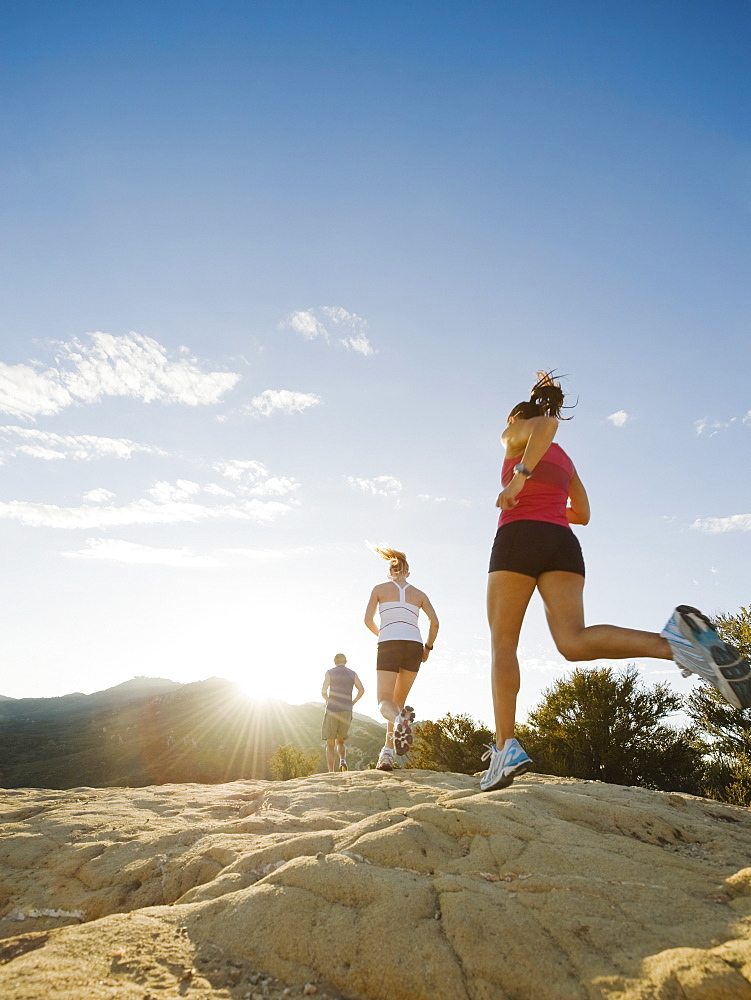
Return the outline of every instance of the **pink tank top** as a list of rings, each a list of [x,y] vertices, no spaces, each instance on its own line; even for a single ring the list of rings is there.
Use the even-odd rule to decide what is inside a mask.
[[[574,466],[570,458],[558,444],[552,443],[539,463],[535,466],[532,477],[528,479],[518,497],[518,503],[513,509],[501,512],[498,524],[503,525],[520,520],[539,520],[571,528],[566,513],[570,482],[575,472]],[[501,483],[504,488],[513,478],[513,467],[521,461],[521,454],[504,460],[501,475]]]

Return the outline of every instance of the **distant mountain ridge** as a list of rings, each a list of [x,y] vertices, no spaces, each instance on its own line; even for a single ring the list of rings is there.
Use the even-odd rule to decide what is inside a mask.
[[[51,698],[0,699],[0,788],[37,787],[56,788],[126,786],[190,782],[211,783],[247,778],[271,778],[267,762],[279,745],[289,743],[308,752],[320,751],[320,770],[325,770],[320,732],[324,703],[291,706],[281,701],[255,702],[243,695],[236,685],[219,677],[186,685],[161,678],[137,677],[111,688],[88,695],[78,693]],[[384,726],[356,712],[348,741],[348,758],[351,768],[365,767],[376,758],[383,741]]]
[[[84,706],[100,706],[122,704],[150,696],[172,692],[184,686],[176,682],[163,678],[154,678],[143,676],[136,677],[107,689],[87,695],[80,692],[75,692],[55,697],[14,699],[0,694],[0,721],[34,711],[48,715],[71,710],[77,711]]]

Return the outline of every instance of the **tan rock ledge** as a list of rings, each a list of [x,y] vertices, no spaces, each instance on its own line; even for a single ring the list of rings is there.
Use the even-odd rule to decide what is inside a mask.
[[[223,785],[168,785],[134,789],[10,790],[0,791],[0,996],[5,1000],[132,1000],[161,997],[211,998],[304,997],[384,1000],[751,1000],[751,812],[695,797],[529,774],[504,791],[482,794],[475,776],[409,770],[390,774],[374,771],[321,775],[286,782],[238,781]]]

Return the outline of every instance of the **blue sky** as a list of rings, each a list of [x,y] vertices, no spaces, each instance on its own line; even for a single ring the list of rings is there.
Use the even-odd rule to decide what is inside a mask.
[[[526,396],[538,368],[556,368],[578,406],[559,434],[592,497],[593,521],[579,532],[588,566],[587,619],[658,630],[676,603],[693,603],[711,613],[749,605],[751,392],[749,388],[749,211],[751,204],[748,53],[751,13],[746,3],[339,2],[167,3],[5,3],[0,14],[3,153],[1,158],[3,295],[0,304],[0,534],[4,554],[1,694],[16,697],[97,690],[141,673],[188,682],[216,674],[244,681],[251,691],[299,702],[315,699],[334,652],[344,651],[367,687],[362,709],[376,716],[373,639],[361,623],[367,596],[384,571],[363,542],[384,541],[407,550],[414,582],[429,592],[443,623],[436,648],[413,693],[419,718],[460,711],[491,719],[484,596],[500,461],[499,435],[511,406]],[[522,637],[523,710],[564,670],[535,603]],[[672,665],[644,660],[645,677],[690,689]]]

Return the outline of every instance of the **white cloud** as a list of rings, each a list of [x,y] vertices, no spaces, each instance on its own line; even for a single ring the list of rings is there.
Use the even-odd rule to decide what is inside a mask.
[[[313,315],[313,310],[294,312],[288,319],[285,325],[302,336],[307,340],[312,340],[319,336],[328,342],[328,333],[324,325]]]
[[[212,467],[228,478],[239,482],[244,479],[249,479],[253,480],[267,473],[266,467],[262,463],[252,460],[224,460],[226,461],[215,462]]]
[[[221,566],[220,561],[210,557],[196,556],[186,548],[172,549],[152,547],[117,539],[89,538],[86,542],[85,548],[78,551],[61,553],[67,558],[115,561],[132,565],[154,565],[201,568]]]
[[[233,497],[236,495],[231,491],[214,483],[209,483],[204,488],[206,492],[218,496]]]
[[[613,413],[606,418],[607,420],[617,427],[622,427],[632,417],[624,410],[620,410]]]
[[[375,352],[367,337],[363,333],[359,335],[340,339],[340,343],[348,349],[353,350],[367,357],[373,355]]]
[[[235,488],[240,495],[249,496],[286,495],[294,492],[300,488],[300,483],[291,477],[283,477],[271,476],[266,466],[259,462],[252,460],[230,460],[214,463],[213,468],[239,485]]]
[[[77,530],[137,525],[192,523],[208,520],[242,520],[268,523],[290,510],[290,505],[272,500],[264,501],[253,498],[230,504],[207,506],[200,503],[168,498],[169,490],[164,489],[164,499],[154,500],[143,498],[121,506],[87,503],[79,507],[61,507],[56,505],[21,501],[0,502],[0,520],[14,520],[28,527],[46,527]]]
[[[322,402],[318,395],[311,393],[304,393],[287,390],[274,390],[268,389],[252,399],[251,403],[244,407],[244,411],[260,416],[268,416],[274,412],[278,411],[289,415],[302,412],[306,409]]]
[[[166,452],[153,446],[140,444],[125,438],[111,438],[92,435],[62,435],[47,431],[13,425],[0,426],[0,440],[8,443],[10,448],[2,452],[4,456],[11,457],[18,454],[24,454],[48,460],[65,458],[88,461],[109,456],[128,460],[134,453],[144,453],[163,456]],[[19,439],[24,443],[18,444]]]
[[[21,364],[10,366],[0,362],[0,412],[4,412],[18,418],[32,419],[38,415],[52,415],[73,402],[71,395],[65,387],[60,384],[59,375],[55,370],[37,372],[30,366]]]
[[[48,461],[65,459],[66,456],[64,452],[46,448],[40,446],[20,445],[15,450],[14,454],[24,454],[36,458]]]
[[[249,520],[259,522],[271,521],[288,512],[298,501],[290,499],[283,503],[280,498],[288,498],[300,488],[300,483],[291,477],[272,475],[264,464],[253,460],[225,460],[212,466],[233,481],[233,489],[229,490],[213,482],[203,484],[184,478],[171,482],[160,480],[153,484],[142,498],[121,505],[113,504],[114,494],[102,488],[85,493],[82,506],[70,507],[16,500],[0,503],[0,520],[14,520],[31,527],[52,527],[70,529],[91,529],[135,525],[191,523],[208,520]]]
[[[178,480],[174,485],[164,481],[157,482],[147,491],[149,495],[159,503],[163,503],[186,500],[200,492],[201,488],[199,484],[185,480]]]
[[[751,531],[751,514],[737,514],[722,518],[704,517],[706,518],[698,518],[691,524],[691,528],[709,533],[721,533],[733,531]]]
[[[715,436],[719,430],[726,429],[736,422],[737,418],[733,417],[728,421],[723,422],[721,421],[710,422],[707,418],[703,418],[694,422],[694,425],[698,436],[702,435],[706,430],[710,431],[709,437]],[[746,422],[746,417],[743,421]]]
[[[395,496],[399,494],[402,489],[402,485],[396,478],[384,475],[375,477],[371,479],[365,479],[352,476],[347,476],[347,482],[351,487],[373,495],[388,496]]]
[[[376,353],[368,338],[368,324],[366,320],[338,306],[325,306],[292,313],[286,320],[279,324],[281,328],[288,328],[299,334],[306,340],[320,338],[327,343],[337,343],[347,349],[360,353],[364,356],[370,356]]]
[[[25,419],[54,414],[70,405],[96,402],[104,396],[126,396],[148,402],[182,403],[195,406],[215,403],[238,382],[240,375],[232,372],[202,372],[197,360],[182,349],[183,358],[171,360],[166,349],[153,339],[134,333],[119,337],[99,332],[88,334],[85,343],[77,339],[60,344],[55,366],[39,371],[32,365],[0,365],[0,411]]]
[[[300,485],[293,477],[270,477],[269,478],[253,487],[248,490],[248,494],[254,496],[268,496],[272,495],[285,496],[299,489]]]
[[[88,504],[93,503],[103,503],[115,498],[115,494],[110,491],[103,488],[99,488],[87,492],[83,496],[84,502]]]

